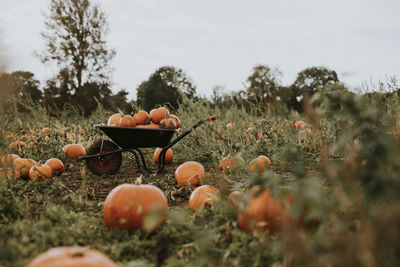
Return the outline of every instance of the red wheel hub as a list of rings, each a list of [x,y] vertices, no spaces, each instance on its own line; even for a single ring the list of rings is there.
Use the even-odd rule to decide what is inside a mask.
[[[115,157],[115,156],[111,154],[103,157],[101,157],[101,156],[93,158],[92,161],[93,164],[97,169],[102,170],[106,170],[112,167]],[[105,153],[110,151],[103,149],[99,154]]]

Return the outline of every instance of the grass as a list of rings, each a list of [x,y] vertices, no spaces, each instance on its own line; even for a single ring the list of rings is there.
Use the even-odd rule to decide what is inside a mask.
[[[310,104],[302,117],[295,113],[283,116],[274,114],[252,115],[236,107],[222,110],[203,104],[186,101],[176,113],[181,120],[185,129],[198,120],[213,114],[218,115],[218,121],[205,123],[174,146],[174,162],[163,174],[142,176],[132,162],[132,156],[125,155],[121,169],[116,175],[97,177],[91,174],[81,162],[63,157],[62,147],[66,144],[76,142],[88,147],[93,141],[102,136],[92,125],[106,122],[110,112],[99,109],[87,120],[72,111],[65,113],[61,112],[59,117],[48,117],[46,109],[27,105],[31,113],[3,114],[0,149],[2,154],[13,153],[43,161],[51,157],[61,158],[67,167],[63,175],[38,183],[22,180],[0,179],[0,266],[24,266],[37,255],[55,246],[82,246],[102,251],[121,266],[377,266],[398,266],[400,251],[400,220],[398,194],[399,185],[400,155],[398,137],[399,108],[394,96],[386,100],[385,109],[373,104],[381,102],[333,92],[322,95],[317,108]],[[102,216],[102,203],[110,190],[122,183],[140,183],[157,185],[165,194],[169,204],[168,223],[151,233],[120,231],[110,231],[105,227]],[[289,193],[296,194],[296,201],[285,207],[297,223],[274,235],[259,232],[245,233],[239,229],[236,210],[227,200],[227,195],[234,190],[248,191],[255,185],[269,187],[274,198],[283,200]],[[219,188],[222,200],[195,213],[189,210],[187,201],[194,187],[178,188],[173,173],[178,164],[192,159],[203,164],[206,170],[205,182]],[[247,164],[262,153],[272,160],[272,169],[262,174],[253,174],[248,171]],[[218,172],[218,161],[225,156],[241,157],[243,161],[228,174]],[[10,144],[17,138],[23,139],[26,144],[25,148],[10,148]],[[310,126],[299,129],[290,127],[294,119],[303,121]],[[40,134],[43,127],[49,127],[54,130],[51,135]],[[145,149],[147,162],[151,162],[153,149]],[[311,232],[312,220],[318,221],[318,226]],[[364,104],[364,100],[372,103],[368,109]],[[35,130],[36,134],[29,134],[28,129]],[[12,132],[13,138],[6,138]],[[249,199],[245,193],[244,201]]]

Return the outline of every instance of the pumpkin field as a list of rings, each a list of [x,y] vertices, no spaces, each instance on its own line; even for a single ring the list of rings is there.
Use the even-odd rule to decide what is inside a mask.
[[[315,96],[305,103],[305,113],[264,111],[254,104],[249,111],[236,107],[213,106],[206,102],[184,99],[178,109],[162,107],[158,119],[148,111],[132,110],[130,114],[107,111],[100,106],[90,117],[84,117],[71,107],[61,110],[57,116],[51,115],[42,105],[23,103],[25,111],[7,112],[1,115],[0,146],[1,150],[0,199],[0,266],[55,266],[56,261],[73,260],[81,267],[90,256],[101,266],[399,266],[400,262],[400,149],[400,109],[397,92],[383,98],[383,94],[359,95],[332,91]],[[95,124],[108,124],[115,127],[154,128],[147,131],[176,130],[172,140],[199,120],[205,122],[174,145],[165,157],[165,169],[160,173],[140,173],[133,153],[122,153],[122,165],[112,174],[95,175],[78,156],[91,154],[89,147],[100,139],[110,140]],[[142,148],[148,168],[157,169],[158,155],[154,156],[157,147]],[[59,247],[75,247],[70,251],[53,252],[52,260],[45,252]],[[211,115],[216,115],[216,120],[207,120]]]

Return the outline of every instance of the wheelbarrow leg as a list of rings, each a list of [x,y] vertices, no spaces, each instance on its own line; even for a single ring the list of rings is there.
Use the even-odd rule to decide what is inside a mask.
[[[164,166],[164,164],[162,168],[163,169],[158,168],[157,170],[152,170],[148,168],[145,162],[145,159],[143,154],[141,150],[137,148],[134,148],[134,150],[138,151],[139,154],[141,158],[143,166],[146,171],[150,173],[157,173],[157,174],[161,172],[162,170],[163,172]],[[165,157],[165,151],[164,153],[164,159]]]
[[[137,154],[134,150],[129,150],[129,152],[131,152],[135,157],[136,163],[138,168],[140,172],[144,175],[145,173],[142,168],[141,165],[139,158]],[[143,161],[143,155],[140,150],[137,151],[139,151],[142,158]],[[147,170],[146,166],[144,165],[146,170]]]

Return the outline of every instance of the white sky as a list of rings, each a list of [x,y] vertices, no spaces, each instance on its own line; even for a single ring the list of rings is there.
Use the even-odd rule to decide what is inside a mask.
[[[251,72],[252,67],[257,64],[264,64],[279,68],[283,72],[282,83],[287,86],[294,81],[298,72],[310,66],[324,66],[334,70],[339,74],[339,79],[352,88],[360,87],[362,82],[371,80],[385,80],[387,76],[400,75],[400,0],[203,0],[96,0],[107,15],[110,29],[108,37],[109,45],[116,49],[117,54],[112,63],[116,69],[113,75],[113,91],[124,88],[130,92],[130,98],[136,98],[136,87],[158,68],[165,65],[171,65],[183,69],[196,85],[198,94],[209,96],[215,85],[225,86],[225,92],[243,89],[243,84]],[[47,11],[49,0],[0,0],[0,42],[7,57],[8,71],[23,70],[32,71],[42,83],[56,73],[56,69],[42,64],[32,53],[43,50],[44,44],[39,34],[44,30],[44,18],[42,13]]]

